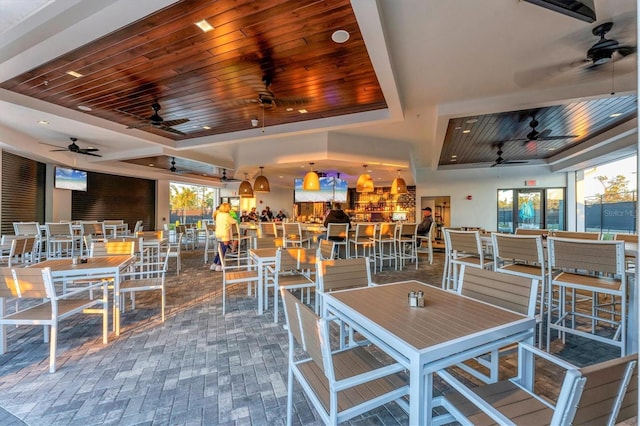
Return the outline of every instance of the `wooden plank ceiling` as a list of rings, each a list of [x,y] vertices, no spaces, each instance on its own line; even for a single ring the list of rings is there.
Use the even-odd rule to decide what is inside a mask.
[[[461,117],[449,120],[448,126],[438,166],[448,166],[479,163],[494,163],[498,157],[497,152],[501,145],[503,161],[526,161],[549,158],[629,120],[637,117],[636,94],[575,102],[568,104],[518,111],[504,112],[475,116]],[[537,138],[531,138],[533,118],[538,122],[535,129],[539,134]]]
[[[142,130],[177,140],[238,131],[252,128],[251,119],[258,119],[262,127],[386,108],[386,104],[369,58],[349,0],[184,0],[3,83],[3,88],[69,108],[90,107],[89,114],[129,126],[143,126]],[[159,114],[169,126],[149,126],[154,101],[161,106]],[[344,44],[333,43],[331,36],[335,30],[347,30],[351,38]],[[205,33],[194,24],[205,19],[215,28]],[[69,71],[79,73],[79,77],[70,76]]]

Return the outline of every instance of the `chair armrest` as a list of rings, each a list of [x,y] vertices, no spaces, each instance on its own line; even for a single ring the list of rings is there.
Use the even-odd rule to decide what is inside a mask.
[[[578,367],[555,356],[538,348],[526,343],[521,342],[519,345],[519,351],[524,351],[529,352],[559,366],[560,367],[568,370],[573,369],[578,369]]]
[[[377,379],[381,378],[404,371],[405,367],[398,363],[393,363],[395,364],[386,365],[382,367],[341,380],[335,382],[335,387],[336,391],[340,391]],[[353,350],[351,347],[345,350]]]

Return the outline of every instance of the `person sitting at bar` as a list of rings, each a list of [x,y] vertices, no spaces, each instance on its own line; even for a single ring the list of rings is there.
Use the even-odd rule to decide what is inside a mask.
[[[275,216],[275,220],[281,222],[285,220],[286,219],[286,215],[284,214],[282,210],[279,210],[278,214]]]
[[[250,221],[254,222],[258,222],[260,219],[257,213],[256,208],[257,207],[252,207],[250,212],[248,214]]]

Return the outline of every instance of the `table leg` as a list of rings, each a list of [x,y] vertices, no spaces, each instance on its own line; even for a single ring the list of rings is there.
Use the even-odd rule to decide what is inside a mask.
[[[411,360],[410,371],[416,374],[410,374],[409,401],[409,424],[414,425],[425,425],[430,424],[425,416],[428,414],[430,418],[431,399],[430,401],[431,393],[429,386],[429,394],[427,395],[425,391],[427,377],[433,377],[429,374],[423,377],[422,370],[422,366],[418,360]]]
[[[120,290],[119,286],[120,282],[119,273],[119,269],[114,276],[114,296],[113,319],[113,328],[117,337],[120,335]]]
[[[258,315],[262,315],[264,311],[264,296],[265,292],[264,286],[265,288],[264,277],[263,264],[261,260],[258,260],[257,264],[258,272],[257,294],[258,302]]]

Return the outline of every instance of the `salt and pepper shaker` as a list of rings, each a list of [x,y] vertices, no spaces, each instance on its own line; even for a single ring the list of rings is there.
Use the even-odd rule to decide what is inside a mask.
[[[424,301],[424,292],[422,291],[410,291],[408,294],[408,303],[410,307],[423,307],[425,306]]]

